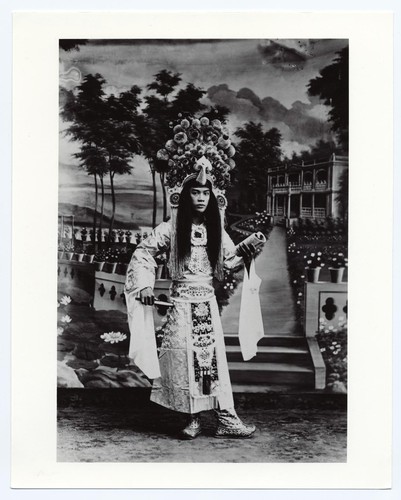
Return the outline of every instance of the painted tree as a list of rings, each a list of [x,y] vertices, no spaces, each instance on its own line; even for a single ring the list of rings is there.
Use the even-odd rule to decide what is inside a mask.
[[[336,134],[339,144],[343,150],[339,152],[347,155],[349,140],[349,49],[346,47],[337,53],[338,57],[332,63],[321,70],[319,76],[309,82],[308,90],[308,94],[312,96],[319,96],[323,101],[325,105],[330,106],[329,117],[332,129]],[[344,224],[347,224],[348,214],[348,172],[343,172],[340,181],[340,189],[336,199],[341,208]]]
[[[244,126],[237,129],[235,135],[240,139],[236,146],[237,151],[235,159],[237,165],[235,183],[241,187],[241,203],[247,207],[250,211],[259,210],[264,210],[267,190],[267,176],[268,168],[279,166],[282,162],[281,135],[277,128],[272,128],[265,132],[261,123],[255,123],[251,121],[244,124]]]
[[[106,153],[109,179],[110,183],[112,202],[112,211],[109,228],[109,242],[113,230],[116,208],[116,198],[114,180],[116,175],[122,175],[131,173],[132,167],[131,162],[133,155],[141,153],[141,149],[139,141],[137,137],[136,118],[140,102],[139,95],[141,91],[138,86],[133,86],[129,91],[121,93],[118,97],[112,95],[107,98],[105,104],[105,112],[101,126],[101,144]]]
[[[85,45],[89,42],[88,41],[87,39],[60,39],[59,42],[59,47],[66,52],[69,52],[74,50],[79,51],[80,51],[80,47],[81,45]]]
[[[103,86],[105,81],[100,74],[93,75],[89,74],[84,77],[82,83],[78,86],[76,94],[74,92],[61,89],[60,100],[61,106],[60,113],[63,120],[70,123],[65,132],[72,140],[77,141],[80,147],[80,151],[74,155],[80,161],[80,165],[84,168],[89,175],[93,176],[95,185],[95,202],[93,224],[93,238],[94,240],[97,228],[98,202],[98,178],[103,186],[103,179],[107,172],[106,158],[101,139],[102,125],[105,109]],[[102,200],[104,196],[104,192],[102,188]]]
[[[310,150],[303,150],[298,154],[294,153],[290,158],[286,158],[286,162],[295,163],[299,164],[303,161],[306,162],[317,161],[321,160],[326,161],[331,157],[333,153],[340,154],[341,150],[335,143],[334,141],[329,141],[319,140],[316,144],[312,146]]]
[[[331,128],[335,133],[340,144],[345,152],[348,152],[349,131],[349,49],[346,47],[337,53],[338,57],[329,65],[323,68],[320,72],[320,76],[310,80],[308,87],[308,94],[311,96],[318,96],[326,105],[330,107],[329,116],[329,120],[331,123]]]

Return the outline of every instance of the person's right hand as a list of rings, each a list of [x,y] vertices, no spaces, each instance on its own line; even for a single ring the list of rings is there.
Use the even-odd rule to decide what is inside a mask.
[[[154,304],[155,297],[154,296],[153,289],[150,287],[146,287],[140,291],[140,300],[143,305],[146,305],[153,306]]]

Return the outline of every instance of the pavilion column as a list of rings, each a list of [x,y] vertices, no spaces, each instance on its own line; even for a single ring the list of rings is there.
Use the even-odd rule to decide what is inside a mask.
[[[312,218],[316,217],[315,216],[315,193],[312,193]]]
[[[326,195],[326,217],[332,215],[331,204],[331,197],[332,197],[331,193],[330,193]]]
[[[299,217],[302,217],[302,195],[303,197],[302,193],[300,193],[299,198]]]
[[[275,206],[276,198],[274,194],[272,196],[272,205],[271,209],[273,217],[275,214]]]
[[[290,218],[291,210],[290,212],[291,208],[291,195],[292,194],[288,193],[287,200],[287,217]]]

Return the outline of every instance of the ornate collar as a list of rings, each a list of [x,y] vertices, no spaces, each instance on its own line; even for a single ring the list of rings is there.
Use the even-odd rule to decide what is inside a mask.
[[[206,226],[202,223],[198,225],[193,223],[191,229],[191,244],[197,246],[203,246],[207,244],[207,231]]]

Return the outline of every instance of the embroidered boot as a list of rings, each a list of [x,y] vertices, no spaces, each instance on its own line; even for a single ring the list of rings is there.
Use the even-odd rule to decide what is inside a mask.
[[[248,438],[252,436],[256,429],[255,425],[247,425],[243,423],[237,415],[234,409],[229,409],[227,410],[215,410],[217,415],[218,423],[217,429],[215,433],[215,438]]]
[[[181,430],[180,434],[180,438],[183,439],[193,439],[197,437],[201,432],[201,420],[199,414],[193,414],[189,416],[188,422],[185,428]]]

